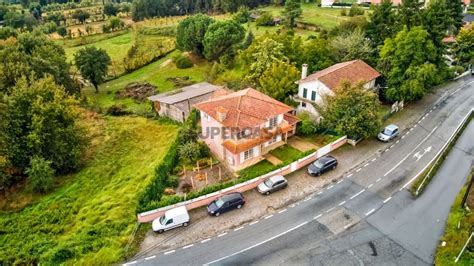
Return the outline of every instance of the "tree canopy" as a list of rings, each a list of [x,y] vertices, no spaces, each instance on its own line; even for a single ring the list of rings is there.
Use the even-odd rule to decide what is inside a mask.
[[[189,17],[180,22],[177,28],[176,38],[177,44],[177,48],[183,51],[193,51],[196,55],[203,56],[204,52],[204,38],[209,26],[215,21],[208,16],[202,14],[198,14]]]
[[[107,74],[108,68],[111,62],[110,58],[105,50],[94,47],[86,47],[79,50],[74,56],[74,61],[76,66],[79,70],[82,76],[90,81],[98,93],[98,85],[103,82]]]
[[[458,61],[462,64],[474,64],[474,27],[472,27],[468,29],[461,29],[461,30],[456,38],[456,42],[454,45],[453,50],[456,57]]]
[[[296,19],[300,17],[302,15],[301,2],[300,0],[286,0],[285,2],[285,6],[283,14],[285,19],[285,25],[289,28],[294,28],[296,25]]]
[[[231,20],[232,21],[217,21],[210,25],[205,34],[203,43],[204,47],[204,54],[207,59],[212,60],[217,59],[222,56],[232,56],[235,54],[235,50],[236,46],[242,42],[245,36],[245,31],[243,27],[236,22]]]
[[[288,97],[297,93],[298,87],[294,82],[299,79],[300,73],[298,69],[293,65],[285,61],[275,61],[268,69],[264,71],[262,75],[258,80],[258,90],[280,101],[284,102],[288,102]]]
[[[373,48],[376,48],[381,45],[383,45],[385,39],[394,36],[398,29],[397,20],[395,12],[391,0],[383,0],[380,4],[375,6],[373,13],[370,15],[370,19],[365,28],[366,35],[371,40]]]

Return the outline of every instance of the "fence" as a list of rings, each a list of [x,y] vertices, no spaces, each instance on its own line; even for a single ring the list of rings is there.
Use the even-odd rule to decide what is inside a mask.
[[[290,164],[276,170],[250,180],[216,192],[212,193],[190,200],[182,202],[150,211],[138,214],[137,216],[138,222],[143,223],[150,222],[163,215],[166,211],[177,207],[184,206],[189,210],[205,206],[220,196],[227,193],[234,192],[240,192],[242,193],[254,189],[264,180],[269,177],[276,175],[287,175],[309,164],[315,160],[333,151],[343,145],[347,142],[347,137],[345,136],[319,149],[313,153]]]

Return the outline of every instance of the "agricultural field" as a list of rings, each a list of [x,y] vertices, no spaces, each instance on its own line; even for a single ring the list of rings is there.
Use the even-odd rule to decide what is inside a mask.
[[[74,264],[97,265],[111,264],[124,259],[126,246],[136,225],[135,211],[137,206],[137,197],[154,175],[154,168],[163,158],[177,134],[178,129],[176,125],[160,123],[138,117],[102,117],[91,113],[91,126],[93,126],[92,155],[85,167],[77,173],[62,177],[57,177],[65,180],[61,186],[54,191],[40,198],[34,198],[25,208],[9,213],[5,208],[0,216],[0,257],[5,263],[58,265],[65,262]]]

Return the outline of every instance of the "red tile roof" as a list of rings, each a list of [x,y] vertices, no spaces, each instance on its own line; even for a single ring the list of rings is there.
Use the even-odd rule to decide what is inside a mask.
[[[248,88],[246,89],[215,98],[209,101],[200,103],[195,105],[196,108],[201,111],[212,117],[226,127],[235,127],[241,129],[257,126],[278,115],[286,113],[292,110],[292,108],[252,88]],[[218,111],[220,110],[226,110],[225,119],[222,121],[219,120]]]
[[[350,61],[339,63],[308,76],[304,79],[297,81],[299,83],[318,80],[324,84],[330,89],[334,89],[338,87],[344,79],[353,84],[363,81],[367,82],[375,79],[380,76],[380,73],[361,60],[354,60]]]

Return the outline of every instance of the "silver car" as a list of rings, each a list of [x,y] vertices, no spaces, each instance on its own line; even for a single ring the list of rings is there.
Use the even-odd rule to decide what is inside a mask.
[[[393,139],[399,135],[399,129],[397,125],[391,124],[386,127],[378,134],[378,138],[380,141],[387,142]]]
[[[286,179],[282,176],[281,175],[277,175],[269,178],[257,186],[257,190],[262,194],[263,194],[267,195],[271,193],[287,187],[288,183]]]

